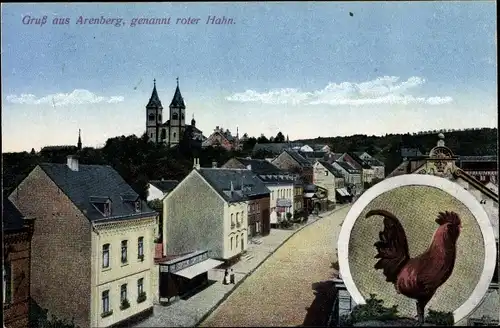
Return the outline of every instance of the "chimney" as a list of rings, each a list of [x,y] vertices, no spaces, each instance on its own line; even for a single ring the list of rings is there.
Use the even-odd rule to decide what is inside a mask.
[[[198,169],[198,170],[200,169],[199,158],[194,158],[194,163],[193,167],[194,169]]]
[[[212,168],[217,168],[217,162],[213,161],[212,164]]]
[[[250,164],[246,166],[246,169],[251,170],[252,169],[251,164]]]
[[[78,171],[79,169],[78,159],[77,156],[73,155],[69,155],[68,157],[67,155],[67,164],[68,168],[69,168],[73,171]]]

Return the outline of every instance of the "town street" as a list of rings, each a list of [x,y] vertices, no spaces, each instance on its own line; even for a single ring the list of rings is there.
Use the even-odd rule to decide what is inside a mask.
[[[272,255],[251,275],[210,315],[199,325],[203,327],[240,326],[285,326],[314,325],[318,322],[307,324],[307,317],[315,317],[307,310],[319,312],[323,315],[331,309],[321,309],[321,305],[313,310],[311,305],[315,303],[315,290],[323,282],[332,279],[333,271],[331,265],[336,259],[335,250],[341,223],[351,207],[347,207],[336,211],[299,231],[284,244]]]

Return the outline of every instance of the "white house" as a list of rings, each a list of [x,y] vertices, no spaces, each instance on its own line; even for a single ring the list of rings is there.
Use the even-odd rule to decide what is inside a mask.
[[[299,151],[304,152],[313,152],[314,150],[313,148],[308,145],[303,145],[305,146],[301,146],[299,150]]]
[[[158,200],[163,200],[164,197],[171,191],[176,187],[179,182],[176,180],[153,180],[148,183],[148,194],[147,201]]]
[[[336,169],[332,165],[325,161],[316,161],[313,167],[314,177],[313,183],[327,190],[328,196],[328,200],[335,203],[337,201],[336,197],[337,189],[339,194],[344,195],[344,179],[343,175]],[[345,193],[348,194],[346,189]]]

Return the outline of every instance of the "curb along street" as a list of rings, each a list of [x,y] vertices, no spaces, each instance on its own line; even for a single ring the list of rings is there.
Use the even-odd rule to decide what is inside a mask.
[[[271,252],[259,263],[238,281],[234,287],[227,293],[208,311],[200,318],[194,326],[199,327],[201,323],[211,315],[246,279],[248,277],[259,268],[262,264],[266,262],[269,257],[271,256],[287,242],[291,238],[297,233],[303,229],[317,222],[321,219],[343,209],[347,207],[352,204],[347,204],[330,211],[322,213],[322,216],[317,217],[314,221],[308,221],[307,223],[296,230],[289,236],[277,247]]]

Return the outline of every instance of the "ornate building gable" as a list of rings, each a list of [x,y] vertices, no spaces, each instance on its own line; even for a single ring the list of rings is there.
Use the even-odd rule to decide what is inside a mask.
[[[458,168],[456,165],[457,158],[449,148],[445,146],[444,140],[444,136],[441,132],[438,136],[439,139],[436,146],[433,148],[431,150],[428,157],[425,162],[410,173],[426,174],[430,174],[443,177],[450,178],[452,177],[454,173]]]

